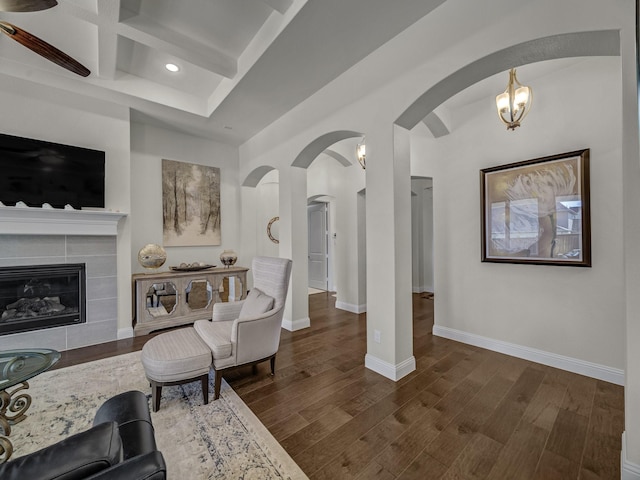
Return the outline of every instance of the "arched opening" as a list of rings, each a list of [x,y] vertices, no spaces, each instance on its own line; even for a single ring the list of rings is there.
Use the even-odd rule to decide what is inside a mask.
[[[437,217],[435,224],[437,250],[435,274],[436,305],[441,321],[437,317],[434,334],[451,338],[457,333],[465,332],[456,338],[469,343],[479,342],[481,338],[494,338],[507,343],[554,353],[561,352],[575,358],[590,358],[584,347],[591,343],[588,333],[581,332],[583,340],[568,348],[560,342],[564,331],[580,330],[579,323],[592,316],[587,307],[557,320],[563,310],[562,302],[553,302],[528,310],[515,321],[508,312],[517,310],[531,295],[541,297],[549,285],[543,280],[541,270],[506,268],[495,270],[480,261],[478,172],[481,168],[531,159],[549,154],[566,152],[583,146],[598,150],[596,165],[608,164],[606,169],[601,169],[591,197],[598,196],[598,186],[608,182],[616,192],[600,196],[600,208],[608,203],[623,204],[617,171],[623,168],[619,145],[625,140],[621,136],[620,36],[618,31],[597,31],[551,36],[519,44],[481,58],[463,67],[432,86],[398,117],[397,123],[412,130],[412,151],[436,165],[412,170],[412,174],[433,178],[436,183]],[[494,88],[497,80],[504,87],[507,77],[501,74],[514,66],[522,66],[522,72],[527,72],[526,81],[536,91],[532,113],[516,132],[508,132],[497,119],[493,99],[502,89]],[[444,137],[415,133],[425,128],[421,121],[436,108],[450,112],[450,134]],[[609,224],[609,217],[601,213],[598,222],[601,234],[592,231],[595,241],[603,241],[614,250],[622,251],[621,244],[612,245],[606,232],[621,227],[620,220]],[[553,285],[563,285],[573,272],[556,268],[549,276]],[[613,311],[623,302],[613,288],[603,295]],[[615,335],[602,328],[597,337],[615,340]],[[548,333],[544,338],[536,338],[534,326]],[[606,96],[591,100],[595,91],[606,91]],[[595,287],[583,276],[585,292]],[[514,347],[516,357],[527,353]],[[446,234],[436,233],[440,229],[448,229]],[[499,349],[498,342],[488,348]],[[582,304],[589,304],[588,294]]]
[[[429,115],[439,105],[463,90],[497,73],[523,65],[542,61],[562,58],[590,56],[620,56],[620,39],[618,30],[593,31],[563,34],[536,39],[511,46],[483,57],[461,68],[439,82],[429,89],[417,99],[397,118],[396,124],[410,130]]]
[[[307,170],[307,196],[310,201],[315,201],[315,205],[308,206],[307,240],[308,244],[308,270],[309,286],[317,289],[321,285],[326,285],[325,289],[335,293],[337,308],[360,313],[362,309],[359,299],[364,296],[364,284],[358,280],[358,271],[365,268],[364,263],[359,262],[358,243],[350,240],[357,235],[357,225],[353,221],[357,208],[357,197],[355,192],[364,186],[364,173],[355,158],[355,146],[363,137],[362,133],[349,130],[340,130],[321,135],[306,146],[291,164]],[[327,258],[322,271],[326,273],[326,279],[320,280],[319,259],[326,252]],[[324,233],[317,231],[321,222],[314,221],[323,218],[326,228]],[[326,250],[314,248],[322,245]]]
[[[279,171],[273,167],[265,165],[254,169],[247,175],[242,183],[243,188],[241,192],[243,205],[253,207],[246,210],[253,212],[251,218],[242,219],[247,222],[243,230],[241,251],[253,251],[256,255],[273,256],[279,256],[279,245],[270,238],[269,229],[273,238],[278,239],[278,225],[269,227],[269,222],[274,218],[279,216]]]

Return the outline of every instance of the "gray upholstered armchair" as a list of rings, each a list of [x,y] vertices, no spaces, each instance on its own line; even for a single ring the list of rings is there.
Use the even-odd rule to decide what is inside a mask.
[[[237,302],[214,304],[212,321],[199,320],[194,323],[195,330],[204,341],[211,348],[215,373],[215,399],[219,398],[222,376],[224,372],[243,365],[254,365],[269,359],[271,363],[271,374],[275,369],[275,357],[279,347],[281,327],[292,264],[291,260],[272,257],[255,257],[252,263],[253,287],[245,299]]]

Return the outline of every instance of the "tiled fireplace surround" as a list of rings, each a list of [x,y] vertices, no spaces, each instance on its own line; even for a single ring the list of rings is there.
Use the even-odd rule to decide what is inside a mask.
[[[93,230],[95,226],[74,222],[71,226],[56,221],[54,225],[39,223],[34,227],[31,221],[25,229],[25,221],[6,220],[7,207],[0,207],[0,267],[8,266],[75,263],[86,263],[86,324],[57,327],[0,336],[0,350],[25,348],[51,348],[61,351],[111,341],[117,339],[117,242],[116,229],[117,219],[109,219],[113,224],[113,234],[106,234],[101,230],[98,235],[85,234]],[[42,234],[44,230],[53,234]],[[74,218],[83,216],[71,214]],[[39,232],[34,234],[24,232]]]

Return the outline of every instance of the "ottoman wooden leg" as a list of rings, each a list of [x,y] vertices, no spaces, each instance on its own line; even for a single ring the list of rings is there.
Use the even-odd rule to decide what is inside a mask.
[[[215,379],[214,382],[214,400],[216,400],[219,398],[221,387],[221,382],[222,378],[221,373],[219,370],[214,370]]]
[[[209,391],[208,390],[208,383],[209,377],[208,373],[201,377],[202,390],[203,396],[203,400],[205,405],[208,404]]]
[[[162,385],[152,380],[151,382],[152,392],[152,396],[153,412],[157,412],[159,410],[160,406],[162,387]]]

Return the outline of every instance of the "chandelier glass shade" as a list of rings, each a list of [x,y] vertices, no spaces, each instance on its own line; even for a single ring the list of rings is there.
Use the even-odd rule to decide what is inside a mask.
[[[525,116],[530,112],[532,100],[532,88],[522,85],[517,78],[515,69],[511,69],[509,73],[509,82],[505,91],[496,97],[496,104],[500,120],[506,125],[508,130],[513,130],[520,125]]]
[[[365,169],[366,167],[366,150],[365,139],[363,136],[362,142],[356,145],[356,156],[362,168]]]

